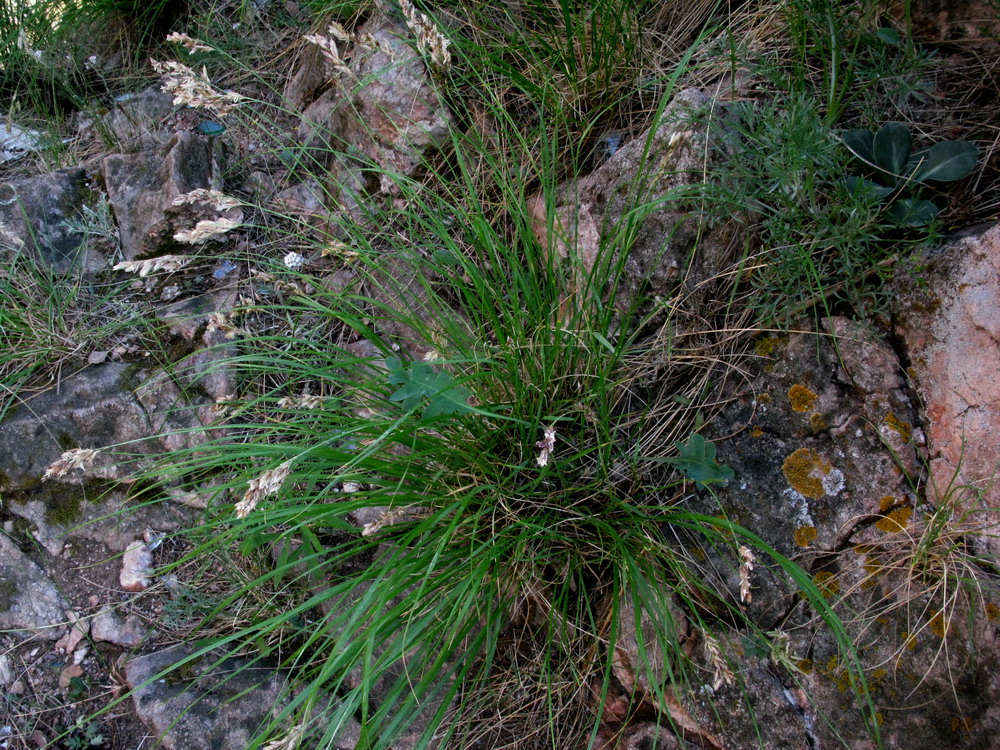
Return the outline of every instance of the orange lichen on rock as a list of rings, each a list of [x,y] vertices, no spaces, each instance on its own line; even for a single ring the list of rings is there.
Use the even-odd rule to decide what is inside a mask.
[[[883,419],[883,423],[900,435],[904,442],[909,443],[912,437],[912,426],[908,423],[900,420],[891,412]]]
[[[817,537],[817,530],[814,526],[808,525],[795,529],[793,533],[793,537],[796,545],[800,547],[808,547]]]
[[[891,511],[881,518],[875,523],[875,527],[879,530],[888,533],[897,533],[904,530],[908,524],[913,512],[913,507],[906,505],[898,507]]]
[[[833,468],[830,462],[814,450],[806,448],[800,448],[788,456],[783,463],[782,470],[786,479],[791,487],[805,497],[815,499],[823,498],[827,494],[822,480]]]
[[[751,437],[756,438],[762,437],[764,434],[763,430],[761,429],[759,425],[754,425],[751,430]]]
[[[817,394],[812,391],[808,388],[799,384],[794,384],[788,391],[787,396],[792,409],[797,412],[807,412],[812,410],[818,398]]]
[[[813,576],[813,581],[817,588],[824,598],[829,598],[835,595],[839,592],[839,584],[834,573],[829,571],[820,571]]]
[[[940,610],[932,609],[928,627],[933,634],[941,638],[946,636],[948,629],[944,613]]]

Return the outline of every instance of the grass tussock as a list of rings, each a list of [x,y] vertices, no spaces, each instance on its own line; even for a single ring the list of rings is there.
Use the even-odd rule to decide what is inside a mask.
[[[877,741],[878,727],[850,631],[811,574],[729,519],[687,511],[684,498],[732,475],[698,433],[721,407],[726,382],[742,378],[752,336],[804,312],[883,311],[881,280],[897,258],[927,241],[928,230],[893,223],[876,195],[850,190],[853,162],[838,133],[897,119],[920,125],[922,141],[941,139],[940,124],[924,118],[936,59],[903,32],[887,34],[875,5],[767,4],[726,15],[714,4],[561,3],[393,7],[449,116],[446,135],[405,175],[365,158],[310,122],[308,139],[291,138],[297,113],[282,94],[291,62],[313,54],[324,71],[321,84],[358,91],[345,52],[374,10],[366,3],[311,3],[250,13],[247,4],[190,5],[178,16],[161,3],[127,24],[131,45],[155,56],[177,103],[197,107],[237,145],[229,176],[234,186],[264,168],[316,184],[331,210],[321,227],[237,191],[246,219],[236,306],[212,318],[226,334],[224,368],[239,381],[237,398],[215,406],[225,437],[171,454],[147,477],[207,508],[199,524],[185,533],[191,551],[169,571],[193,584],[172,602],[168,618],[175,636],[276,661],[294,677],[288,703],[254,740],[254,747],[332,747],[344,726],[360,721],[363,747],[381,748],[407,736],[421,747],[597,747],[631,720],[651,720],[688,735],[695,698],[743,681],[730,644],[734,631],[780,656],[787,635],[759,628],[744,614],[755,560],[794,581],[833,639],[859,690],[859,708]],[[621,232],[606,235],[585,275],[577,257],[559,260],[558,239],[540,243],[532,201],[555,208],[568,180],[590,173],[621,145],[658,126],[675,92],[694,81],[719,93],[718,105],[696,124],[720,136],[704,143],[706,168],[697,184],[660,197],[636,189]],[[4,292],[0,379],[11,393],[138,323],[113,300],[61,287],[13,259]],[[732,240],[713,273],[700,273],[693,251],[672,296],[623,306],[624,261],[640,220],[665,204],[695,218],[703,231],[727,225]],[[84,65],[48,68],[33,52],[58,32],[121,15],[128,4],[107,3],[53,26],[36,5],[29,19],[4,7],[4,87],[13,88],[15,71],[34,73],[16,86],[33,111],[61,115]],[[908,580],[955,581],[950,531],[938,528],[919,537]],[[98,73],[77,93],[109,97],[138,71],[124,68],[117,83]],[[159,262],[146,267],[147,283],[195,270]],[[692,549],[714,549],[730,570],[711,570]],[[953,197],[940,190],[943,222],[962,214]],[[102,324],[90,331],[74,312],[97,307]],[[971,212],[984,216],[996,202],[986,195]],[[738,599],[721,583],[728,575],[741,581]],[[978,188],[996,179],[984,166],[974,177]]]

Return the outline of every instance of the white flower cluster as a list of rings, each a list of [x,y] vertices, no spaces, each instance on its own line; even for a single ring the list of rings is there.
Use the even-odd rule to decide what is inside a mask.
[[[300,270],[305,264],[306,260],[304,256],[297,252],[291,251],[284,256],[283,261],[286,267],[295,271]]]

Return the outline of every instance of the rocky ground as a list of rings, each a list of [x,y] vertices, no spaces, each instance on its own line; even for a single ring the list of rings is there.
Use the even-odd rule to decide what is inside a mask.
[[[308,227],[323,228],[332,201],[361,220],[371,187],[350,161],[329,161],[330,185],[297,181],[288,168],[262,161],[245,185],[225,184],[232,143],[199,131],[200,114],[174,104],[158,84],[117,105],[98,122],[79,122],[82,139],[110,129],[121,148],[74,168],[7,180],[0,187],[0,231],[14,250],[37,237],[35,260],[59,273],[135,274],[126,292],[155,322],[153,335],[124,336],[89,350],[53,384],[16,401],[0,420],[0,747],[87,747],[244,748],[257,728],[279,712],[287,675],[251,654],[192,657],[190,645],[200,596],[190,564],[172,568],[191,548],[176,532],[197,522],[206,507],[204,497],[136,477],[159,457],[226,433],[219,409],[237,396],[237,383],[227,364],[235,345],[223,315],[249,286],[262,293],[280,293],[280,283],[240,258],[249,234],[227,230],[243,221],[243,208],[220,201],[219,193],[250,195]],[[800,565],[842,613],[866,675],[886,748],[996,747],[1000,700],[996,643],[1000,627],[1000,592],[995,571],[978,561],[999,553],[1000,485],[994,483],[1000,450],[1000,226],[966,227],[927,251],[893,281],[891,312],[875,324],[837,314],[809,318],[785,331],[749,331],[744,338],[749,357],[717,390],[718,415],[703,430],[736,476],[717,492],[727,516]],[[783,653],[761,652],[735,628],[719,633],[728,650],[741,653],[745,683],[705,685],[714,700],[670,709],[680,733],[635,719],[613,742],[623,748],[872,747],[853,683],[828,632],[800,596],[798,584],[776,566],[759,560],[749,579],[752,596],[741,595],[740,567],[718,559],[719,581],[762,632],[790,631]],[[336,134],[388,170],[408,176],[448,129],[450,117],[395,23],[376,16],[363,30],[385,44],[352,58],[358,78],[373,77],[346,108],[336,86],[320,91],[307,56],[290,76],[285,98],[299,107],[295,139],[306,148],[317,131]],[[685,109],[711,106],[712,93],[687,88],[652,139],[636,137],[583,178],[562,188],[553,218],[534,205],[539,240],[558,230],[555,252],[593,263],[607,227],[622,217],[621,187],[632,183],[646,161],[672,164],[662,192],[696,176],[691,162],[706,135],[683,119]],[[701,235],[693,219],[662,210],[646,219],[627,267],[622,306],[672,288],[693,244],[702,250],[684,280],[694,301],[728,262],[729,234]],[[617,661],[618,694],[604,697],[609,717],[652,693],[629,665],[638,661],[625,637]],[[101,202],[109,207],[121,242],[113,247],[66,227],[65,218]],[[357,282],[348,266],[318,258],[310,268],[317,284],[345,287]],[[175,237],[204,223],[217,254],[207,261]],[[382,332],[418,360],[430,347],[399,326]],[[419,307],[419,290],[397,292],[380,302]],[[693,637],[690,658],[711,671],[711,652]],[[354,748],[359,726],[338,735],[337,747]],[[164,667],[185,661],[176,680],[154,678]],[[657,251],[663,232],[676,233],[668,258]],[[690,495],[691,510],[712,514],[719,508]],[[388,65],[387,48],[397,56],[391,77],[371,75]],[[805,690],[780,676],[790,668]],[[958,577],[976,585],[953,588]]]

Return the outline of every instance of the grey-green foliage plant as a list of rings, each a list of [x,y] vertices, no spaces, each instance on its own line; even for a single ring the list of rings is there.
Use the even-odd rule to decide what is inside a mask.
[[[970,142],[957,140],[938,142],[929,148],[913,151],[911,133],[907,127],[899,123],[888,123],[874,133],[866,129],[850,129],[841,134],[842,141],[852,154],[873,169],[878,181],[856,176],[846,178],[845,183],[850,191],[876,196],[886,204],[885,213],[893,222],[902,226],[917,227],[929,225],[937,216],[940,210],[933,201],[920,198],[921,188],[931,183],[955,182],[969,175],[975,167],[979,156],[978,148]]]

